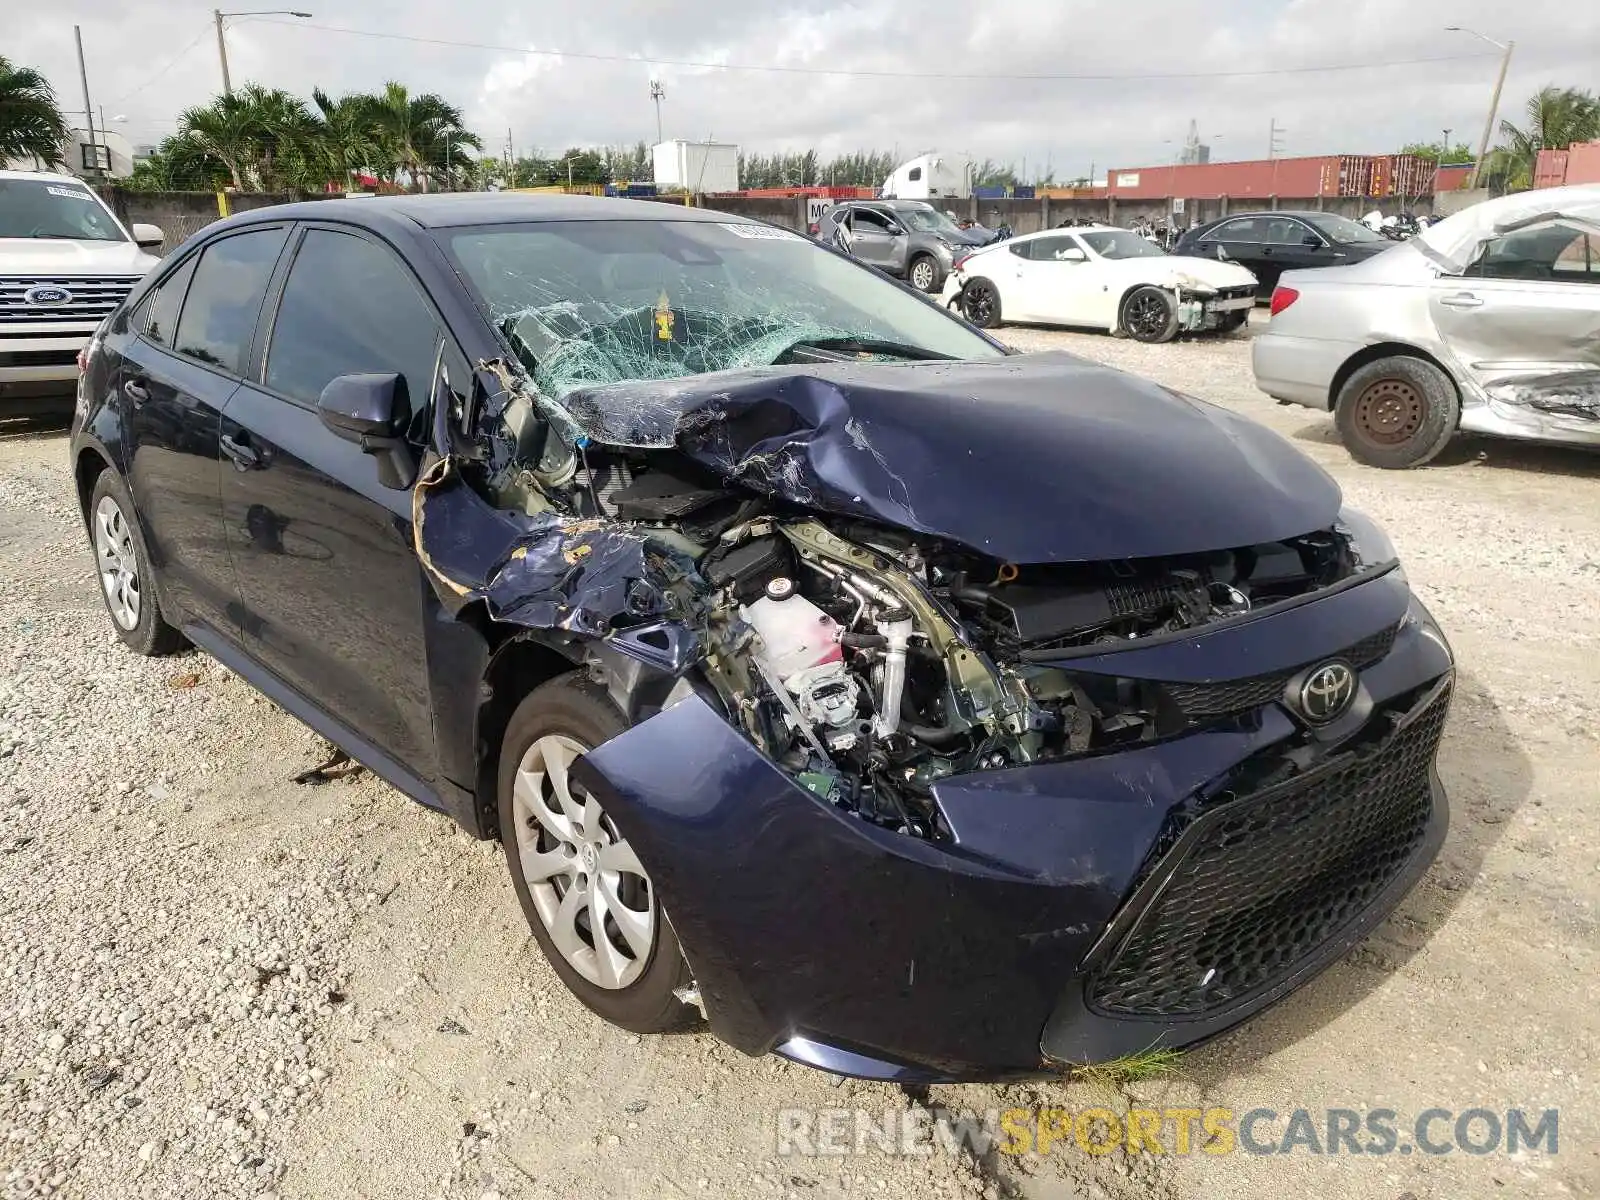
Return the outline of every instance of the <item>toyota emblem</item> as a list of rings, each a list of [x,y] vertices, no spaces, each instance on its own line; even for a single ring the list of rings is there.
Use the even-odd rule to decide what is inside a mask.
[[[53,285],[36,285],[23,292],[23,301],[30,306],[58,306],[70,303],[73,298],[72,293],[65,288]]]
[[[1343,662],[1332,661],[1313,668],[1305,677],[1299,691],[1299,707],[1307,720],[1315,724],[1325,724],[1343,715],[1350,707],[1356,696],[1357,684],[1355,672]]]

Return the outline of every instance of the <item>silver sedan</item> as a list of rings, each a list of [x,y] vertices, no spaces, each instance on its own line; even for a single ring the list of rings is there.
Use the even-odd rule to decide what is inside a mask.
[[[1252,344],[1256,386],[1279,400],[1333,412],[1341,439],[1357,461],[1384,468],[1421,466],[1440,453],[1457,431],[1600,448],[1600,184],[1525,192],[1480,203],[1359,265],[1284,273],[1272,297],[1270,325]]]

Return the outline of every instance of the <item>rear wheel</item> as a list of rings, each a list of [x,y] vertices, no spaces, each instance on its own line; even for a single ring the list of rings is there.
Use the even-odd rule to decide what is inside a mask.
[[[516,893],[536,940],[562,981],[585,1005],[608,1021],[638,1033],[664,1032],[692,1025],[698,1015],[674,994],[691,983],[690,972],[648,874],[612,816],[568,774],[575,759],[622,732],[627,725],[601,689],[577,675],[564,675],[534,690],[521,702],[508,723],[500,759],[498,795],[501,838]]]
[[[968,283],[963,293],[962,306],[967,320],[980,328],[991,329],[1001,325],[1001,307],[1000,296],[992,283],[981,278]]]
[[[1159,288],[1147,285],[1135,289],[1123,302],[1120,324],[1124,332],[1137,341],[1148,343],[1159,343],[1171,340],[1177,332],[1178,322],[1176,307],[1171,296]]]
[[[937,290],[939,279],[938,263],[930,256],[925,254],[916,256],[911,262],[908,271],[908,280],[912,286],[925,293],[931,293]]]
[[[1401,469],[1423,465],[1437,456],[1453,437],[1460,415],[1460,401],[1453,382],[1440,368],[1422,358],[1397,356],[1373,361],[1354,372],[1341,389],[1335,407],[1335,421],[1343,443],[1355,459],[1363,464],[1390,469]]]
[[[107,468],[97,476],[88,505],[89,530],[102,597],[118,638],[135,653],[146,656],[163,656],[180,650],[188,644],[180,632],[168,623],[161,614],[149,565],[150,560],[127,488],[113,470]]]

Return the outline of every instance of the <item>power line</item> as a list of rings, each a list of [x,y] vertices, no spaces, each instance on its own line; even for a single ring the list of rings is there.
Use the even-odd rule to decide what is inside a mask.
[[[665,59],[645,56],[532,49],[526,47],[459,41],[315,24],[302,21],[290,22],[262,19],[257,23],[402,42],[556,58],[641,65],[660,65],[714,70],[824,76],[951,80],[1105,81],[1140,81],[1235,78],[1361,71],[1478,60],[1492,55],[1478,53],[1376,62],[1259,69],[1154,73],[1047,73],[908,71],[807,67]]]
[[[124,100],[138,93],[161,77],[175,64],[197,45],[199,41],[211,31],[212,26],[208,21],[195,37],[143,82],[129,91],[124,93],[115,100],[109,103],[106,107],[114,107]]]

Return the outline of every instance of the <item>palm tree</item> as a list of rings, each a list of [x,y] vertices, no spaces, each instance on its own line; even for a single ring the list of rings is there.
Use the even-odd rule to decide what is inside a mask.
[[[244,191],[246,175],[256,162],[255,115],[239,94],[218,96],[210,105],[187,109],[179,115],[180,136],[186,138],[197,148],[223,163],[230,175],[235,190]]]
[[[1600,137],[1600,99],[1578,88],[1559,88],[1552,85],[1542,88],[1527,103],[1528,127],[1522,130],[1507,119],[1501,122],[1500,131],[1507,144],[1496,153],[1496,174],[1502,174],[1507,189],[1527,188],[1531,183],[1538,151],[1542,149],[1564,149],[1572,144]]]
[[[236,94],[250,113],[256,150],[258,184],[265,191],[281,190],[288,181],[284,177],[283,164],[295,165],[295,159],[304,157],[311,149],[315,126],[302,100],[281,89],[268,89],[249,83]]]
[[[373,115],[393,178],[405,173],[414,189],[424,183],[427,176],[440,170],[456,149],[463,147],[481,148],[480,139],[462,129],[462,111],[433,93],[412,97],[404,85],[391,80],[379,96],[373,97]]]
[[[15,66],[5,56],[0,56],[0,164],[13,159],[34,158],[49,166],[65,162],[61,151],[69,133],[51,87],[42,75],[32,68]]]
[[[346,95],[335,101],[319,88],[312,92],[315,111],[310,114],[309,140],[331,176],[343,186],[348,186],[353,171],[371,167],[382,154],[373,98],[365,95]]]

